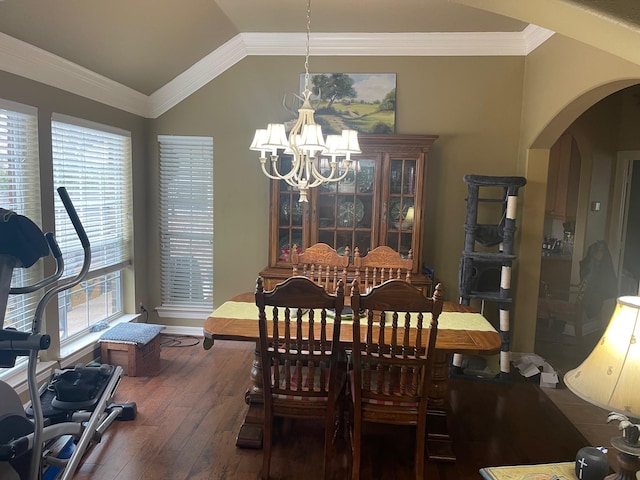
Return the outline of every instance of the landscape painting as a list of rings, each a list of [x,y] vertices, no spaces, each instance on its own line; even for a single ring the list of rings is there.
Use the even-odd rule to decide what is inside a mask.
[[[325,74],[310,74],[310,89],[313,93],[311,99],[312,106],[315,110],[315,121],[322,126],[324,134],[340,134],[343,129],[352,129],[362,133],[391,134],[395,133],[396,85],[396,74],[367,74],[323,73]],[[301,93],[304,89],[304,75],[301,75]]]

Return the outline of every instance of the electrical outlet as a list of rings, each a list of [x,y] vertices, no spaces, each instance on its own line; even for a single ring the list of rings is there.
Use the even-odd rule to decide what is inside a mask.
[[[142,303],[141,301],[139,304],[139,311],[142,313],[147,313],[147,309],[146,308]]]

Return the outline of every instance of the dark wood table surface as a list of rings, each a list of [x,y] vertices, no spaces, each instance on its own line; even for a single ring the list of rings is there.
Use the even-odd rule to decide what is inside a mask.
[[[491,354],[499,351],[501,344],[500,336],[487,320],[475,315],[475,323],[480,319],[481,327],[447,329],[444,320],[439,325],[429,399],[429,455],[431,459],[449,461],[456,460],[452,451],[447,421],[449,361],[451,355],[455,352],[470,354]],[[262,435],[262,392],[260,366],[257,344],[259,338],[257,306],[254,314],[246,315],[247,318],[231,318],[223,316],[226,309],[224,303],[206,319],[203,329],[205,339],[203,344],[205,349],[210,349],[216,340],[250,341],[256,343],[256,357],[253,362],[250,373],[252,384],[245,394],[245,400],[250,407],[238,437],[237,447],[261,448]],[[443,312],[476,313],[466,306],[450,302],[445,302]],[[247,292],[233,298],[228,302],[254,303],[254,294]],[[341,328],[340,339],[347,346],[352,344],[352,328]]]

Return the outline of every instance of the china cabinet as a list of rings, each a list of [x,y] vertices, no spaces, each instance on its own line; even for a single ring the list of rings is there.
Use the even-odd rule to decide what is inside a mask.
[[[302,250],[317,242],[326,243],[342,254],[347,246],[352,254],[356,246],[363,256],[370,250],[381,245],[386,245],[406,256],[412,251],[414,260],[413,283],[427,293],[432,280],[420,274],[423,224],[423,209],[427,198],[425,186],[428,149],[438,136],[430,135],[360,135],[359,140],[362,153],[354,157],[355,167],[341,182],[324,184],[311,190],[308,203],[299,203],[297,190],[282,181],[273,180],[271,187],[271,204],[269,265],[261,273],[265,281],[265,288],[271,288],[292,274],[290,259],[293,247]],[[285,155],[280,161],[291,162]]]

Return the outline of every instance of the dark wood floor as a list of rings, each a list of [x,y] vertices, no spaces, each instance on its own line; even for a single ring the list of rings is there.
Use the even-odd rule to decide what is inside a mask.
[[[153,377],[124,377],[117,394],[119,401],[135,401],[138,405],[138,418],[132,422],[115,423],[104,436],[103,442],[87,454],[75,478],[96,480],[171,479],[226,479],[251,480],[260,478],[262,451],[235,448],[235,437],[247,408],[243,400],[253,353],[253,345],[234,342],[217,342],[211,350],[205,352],[201,344],[190,347],[163,347],[161,354],[161,371]],[[480,479],[478,468],[495,465],[541,463],[572,460],[580,447],[587,445],[586,441],[537,386],[519,381],[506,383],[457,379],[451,381],[451,429],[458,461],[454,463],[428,463],[426,469],[429,480]],[[272,479],[311,480],[322,478],[322,430],[312,422],[284,421],[275,444],[272,465]],[[383,427],[367,428],[362,471],[362,479],[412,479],[413,446],[411,428]],[[347,441],[337,441],[335,459],[329,469],[335,479],[350,478],[350,458]]]

